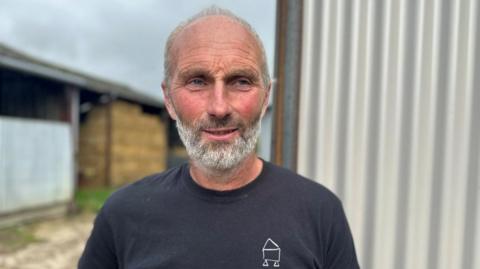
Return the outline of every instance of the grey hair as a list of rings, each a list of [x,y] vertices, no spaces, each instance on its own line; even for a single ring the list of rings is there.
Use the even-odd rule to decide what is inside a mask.
[[[224,16],[238,23],[246,29],[254,38],[257,45],[260,49],[261,57],[261,76],[265,87],[269,86],[270,80],[270,76],[267,63],[265,51],[263,44],[260,38],[256,32],[250,24],[243,19],[237,16],[229,10],[221,8],[217,6],[213,5],[201,11],[187,20],[179,24],[170,34],[167,40],[164,53],[164,81],[168,88],[172,73],[172,61],[171,57],[173,44],[179,33],[180,33],[188,26],[199,19],[211,16]]]

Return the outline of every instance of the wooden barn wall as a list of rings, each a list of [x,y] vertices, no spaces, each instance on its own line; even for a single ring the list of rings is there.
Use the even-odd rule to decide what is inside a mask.
[[[32,76],[19,72],[7,69],[0,68],[0,115],[12,116],[17,117],[36,119],[44,119],[68,122],[70,119],[67,111],[68,101],[62,84]]]

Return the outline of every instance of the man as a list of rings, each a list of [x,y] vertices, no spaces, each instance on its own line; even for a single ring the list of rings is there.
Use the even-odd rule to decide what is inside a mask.
[[[352,237],[340,202],[333,194],[320,185],[291,172],[259,159],[254,151],[260,128],[260,121],[266,110],[271,86],[264,51],[260,40],[248,24],[227,11],[214,7],[206,10],[180,26],[171,34],[167,43],[165,57],[165,79],[162,85],[167,110],[177,124],[177,129],[190,157],[189,163],[143,179],[118,191],[109,198],[96,219],[93,231],[79,263],[79,268],[249,268],[358,268]]]

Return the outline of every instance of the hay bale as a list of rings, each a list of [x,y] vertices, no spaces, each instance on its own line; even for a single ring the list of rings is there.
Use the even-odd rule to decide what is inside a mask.
[[[165,170],[167,161],[167,140],[166,125],[158,116],[144,113],[139,105],[117,100],[111,104],[111,113],[112,117],[111,128],[110,165],[111,185],[118,186],[131,182],[146,175]],[[93,108],[80,128],[79,147],[79,169],[84,181],[88,182],[88,185],[105,185],[105,178],[107,146],[107,106],[99,106]]]
[[[114,117],[112,127],[112,180],[116,186],[131,182],[152,173],[162,171],[166,169],[167,142],[165,125],[158,116],[143,113],[140,106],[121,101],[117,101],[112,108]]]

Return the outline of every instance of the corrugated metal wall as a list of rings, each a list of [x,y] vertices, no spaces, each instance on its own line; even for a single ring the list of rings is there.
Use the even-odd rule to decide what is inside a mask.
[[[0,117],[0,215],[14,211],[49,205],[59,202],[68,202],[73,196],[73,146],[70,126],[65,123],[4,117]]]
[[[384,269],[389,268],[469,269],[480,268],[480,76],[480,4],[478,0],[364,0],[354,1],[338,0],[322,1],[306,0],[304,4],[304,28],[298,166],[300,173],[317,179],[338,194],[343,201],[353,231],[362,268]]]

